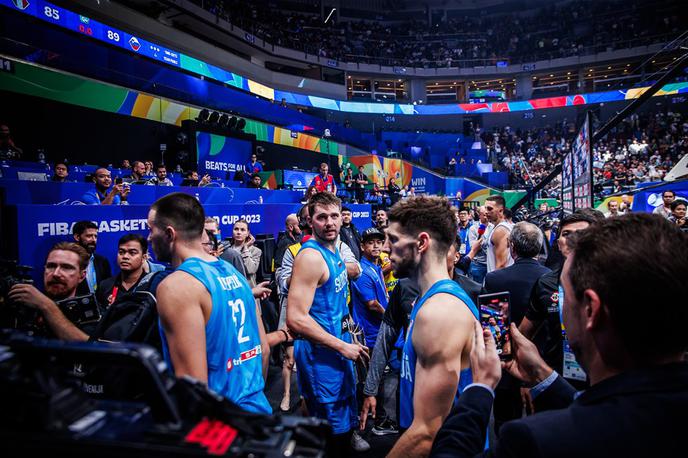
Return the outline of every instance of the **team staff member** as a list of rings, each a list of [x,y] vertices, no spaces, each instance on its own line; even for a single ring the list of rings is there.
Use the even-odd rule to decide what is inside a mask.
[[[362,239],[360,246],[362,256],[360,261],[362,273],[355,281],[351,282],[354,321],[363,328],[366,346],[373,348],[376,340],[382,317],[385,311],[388,301],[387,293],[383,279],[382,271],[377,263],[385,237],[381,232],[374,228],[370,228],[363,232]]]
[[[341,201],[331,193],[322,192],[312,197],[308,203],[310,223],[314,236],[304,243],[295,260],[289,288],[287,312],[287,327],[305,339],[296,341],[294,349],[300,390],[310,414],[329,421],[334,435],[328,443],[328,456],[349,456],[351,436],[354,428],[358,426],[354,361],[368,358],[367,347],[352,343],[348,330],[347,275],[345,264],[339,254],[336,244],[341,223]]]
[[[329,192],[336,195],[337,189],[334,179],[332,175],[328,173],[330,167],[325,163],[321,163],[320,168],[320,174],[314,177],[308,188],[315,188],[318,193],[323,192]]]
[[[120,269],[120,273],[115,276],[103,280],[98,286],[96,296],[100,305],[106,307],[116,301],[118,297],[134,289],[138,284],[145,274],[143,270],[143,264],[146,259],[148,246],[146,239],[142,236],[138,234],[131,233],[125,235],[118,241],[117,264]]]
[[[395,275],[412,279],[419,286],[420,296],[413,308],[402,354],[400,390],[400,427],[407,428],[388,456],[428,456],[435,435],[451,408],[461,388],[472,381],[468,359],[473,337],[473,324],[478,316],[477,309],[464,290],[449,278],[447,266],[448,251],[456,239],[457,223],[454,211],[446,198],[421,196],[408,199],[399,203],[390,210],[385,247],[390,253],[390,258]]]
[[[81,283],[78,288],[77,295],[85,295],[95,292],[100,282],[112,276],[109,261],[103,256],[96,253],[98,234],[98,226],[91,221],[86,220],[75,223],[72,229],[74,241],[85,249],[90,254],[86,277]]]
[[[181,193],[172,193],[156,201],[148,213],[148,224],[151,230],[149,238],[157,259],[171,264],[176,270],[161,282],[157,289],[157,305],[162,329],[163,355],[177,377],[187,375],[199,380],[247,411],[269,414],[272,410],[263,392],[265,383],[262,372],[261,354],[269,352],[266,339],[259,324],[253,294],[247,280],[230,264],[206,253],[202,245],[205,215],[202,206],[193,196]]]

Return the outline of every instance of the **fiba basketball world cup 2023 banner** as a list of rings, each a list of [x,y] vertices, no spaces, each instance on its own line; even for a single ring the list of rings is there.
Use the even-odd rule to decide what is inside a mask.
[[[198,171],[200,176],[206,174],[223,179],[231,179],[236,171],[243,170],[244,165],[248,163],[253,151],[253,142],[246,140],[233,138],[206,132],[196,132],[196,148],[198,160]]]

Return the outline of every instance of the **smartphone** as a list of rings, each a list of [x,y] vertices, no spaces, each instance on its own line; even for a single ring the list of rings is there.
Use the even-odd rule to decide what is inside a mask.
[[[123,180],[122,177],[116,177],[115,180],[115,184],[122,184]]]
[[[489,329],[492,333],[497,348],[497,352],[501,360],[507,360],[511,359],[510,347],[509,343],[510,337],[509,333],[510,319],[510,293],[507,291],[497,293],[478,295],[478,303],[480,318],[480,322],[483,329]]]

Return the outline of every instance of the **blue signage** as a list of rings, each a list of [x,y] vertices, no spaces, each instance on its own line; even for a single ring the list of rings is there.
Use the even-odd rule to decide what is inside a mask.
[[[34,266],[33,278],[37,285],[42,285],[41,268],[49,249],[55,244],[62,241],[73,241],[71,229],[76,221],[89,220],[98,224],[98,247],[96,252],[108,258],[113,269],[113,273],[117,273],[116,260],[117,243],[120,237],[128,233],[138,233],[144,236],[148,235],[147,217],[150,205],[112,206],[61,206],[58,213],[53,205],[17,205],[17,232],[18,260],[20,264]],[[264,204],[204,205],[206,214],[216,219],[224,236],[231,236],[233,225],[241,219],[247,220],[252,234],[270,234],[276,237],[280,230],[284,230],[284,223],[286,216],[297,211],[302,204]],[[363,230],[371,225],[371,205],[352,205],[353,221],[359,229]]]
[[[239,170],[243,170],[243,166],[248,163],[253,152],[253,144],[251,141],[243,140],[205,132],[196,132],[196,146],[198,162],[198,171],[200,176],[206,174],[217,177],[225,178],[228,171],[232,174]]]

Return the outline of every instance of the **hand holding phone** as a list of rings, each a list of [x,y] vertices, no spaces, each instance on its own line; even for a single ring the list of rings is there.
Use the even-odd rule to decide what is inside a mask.
[[[495,293],[482,295],[478,296],[480,320],[481,328],[490,330],[495,340],[497,352],[501,360],[505,361],[511,359],[511,354],[509,341],[510,311],[510,293],[506,291]]]

